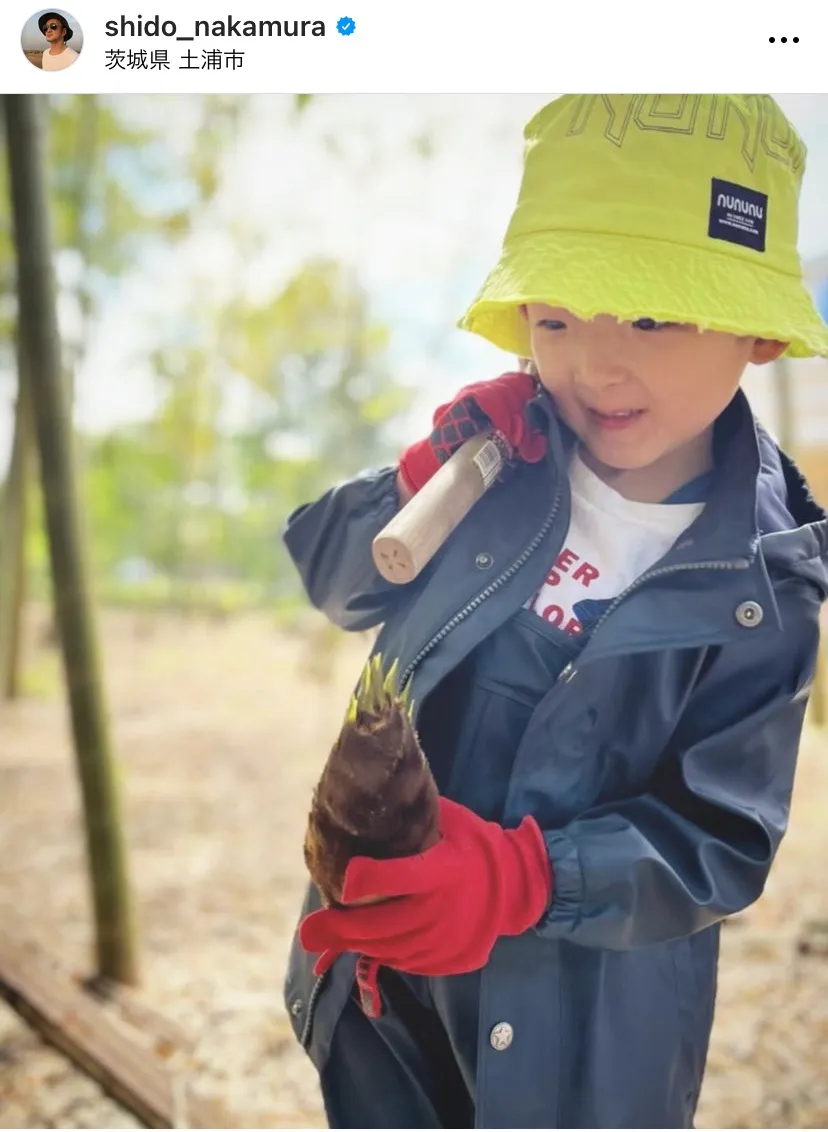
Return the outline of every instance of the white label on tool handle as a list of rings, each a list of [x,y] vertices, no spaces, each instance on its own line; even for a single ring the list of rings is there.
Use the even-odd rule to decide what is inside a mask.
[[[488,489],[497,477],[502,467],[503,457],[500,447],[495,441],[490,439],[483,444],[473,458],[473,462],[479,471],[485,488]]]

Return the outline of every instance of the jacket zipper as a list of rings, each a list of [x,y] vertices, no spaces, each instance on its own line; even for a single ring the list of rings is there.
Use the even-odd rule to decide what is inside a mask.
[[[481,591],[446,623],[415,656],[403,673],[399,682],[400,687],[404,687],[415,670],[426,656],[453,630],[495,592],[514,577],[525,564],[547,535],[556,518],[560,506],[561,494],[560,488],[554,498],[552,506],[546,518],[536,534],[517,559],[500,575],[491,583]]]
[[[326,978],[327,973],[317,977],[313,985],[308,1001],[305,1022],[299,1039],[302,1047],[306,1049],[310,1033],[316,1001]]]
[[[742,570],[750,568],[750,560],[745,557],[728,560],[720,560],[663,566],[642,574],[615,598],[598,620],[589,635],[589,644],[591,644],[607,619],[631,593],[650,580],[686,570]],[[569,662],[558,677],[558,681],[570,682],[578,672],[574,662]]]
[[[454,629],[495,592],[515,576],[539,546],[550,530],[556,518],[561,502],[561,490],[559,489],[554,498],[552,506],[546,518],[536,534],[517,559],[500,575],[481,591],[448,621],[428,642],[416,655],[404,671],[399,681],[399,687],[404,687],[414,670],[431,651]],[[318,976],[312,987],[308,1001],[305,1021],[300,1038],[300,1043],[305,1049],[310,1033],[315,1005],[328,973]]]

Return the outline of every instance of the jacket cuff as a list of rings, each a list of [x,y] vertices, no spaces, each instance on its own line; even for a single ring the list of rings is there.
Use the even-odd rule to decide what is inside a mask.
[[[584,879],[579,854],[575,844],[569,836],[558,831],[544,833],[544,839],[552,867],[554,883],[552,901],[535,929],[545,936],[564,936],[579,923],[584,896]]]

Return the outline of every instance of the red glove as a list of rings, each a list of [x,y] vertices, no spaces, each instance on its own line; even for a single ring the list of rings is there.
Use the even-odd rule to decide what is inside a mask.
[[[453,401],[438,408],[433,417],[434,428],[429,437],[410,446],[401,457],[399,467],[403,485],[411,495],[415,494],[465,441],[482,432],[495,431],[500,433],[514,453],[526,462],[533,463],[542,460],[546,451],[546,438],[542,432],[531,430],[525,418],[526,403],[537,393],[537,382],[530,374],[518,371],[505,373],[497,378],[463,387]]]
[[[467,973],[484,967],[499,936],[521,935],[539,921],[551,898],[553,887],[552,870],[542,833],[533,817],[525,817],[518,829],[509,830],[479,817],[467,808],[445,798],[439,798],[441,841],[424,853],[395,859],[352,858],[346,870],[341,903],[372,897],[384,898],[382,903],[342,909],[325,909],[309,914],[299,926],[299,940],[307,952],[322,952],[313,969],[317,975],[326,971],[343,951],[358,952],[357,979],[366,1013],[379,1013],[377,975],[380,964],[414,974],[431,976]]]

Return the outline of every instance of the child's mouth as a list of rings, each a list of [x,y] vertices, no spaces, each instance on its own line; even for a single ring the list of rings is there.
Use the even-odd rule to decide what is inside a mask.
[[[645,410],[627,410],[610,413],[603,413],[588,407],[588,413],[591,420],[601,428],[609,430],[619,430],[627,428],[634,424],[643,414]]]

